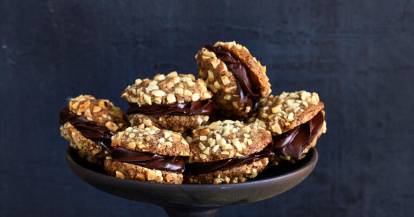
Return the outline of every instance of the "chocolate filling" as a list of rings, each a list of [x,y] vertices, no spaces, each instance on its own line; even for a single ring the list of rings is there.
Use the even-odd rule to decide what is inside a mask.
[[[222,160],[211,162],[202,162],[190,163],[186,165],[185,175],[197,175],[204,174],[216,171],[230,169],[237,166],[251,163],[262,158],[269,157],[273,156],[274,155],[272,151],[268,149],[266,149],[260,152],[256,153],[255,153],[245,157],[233,158]]]
[[[295,160],[297,160],[301,157],[302,153],[305,149],[312,141],[316,137],[318,132],[322,126],[324,121],[324,116],[322,112],[319,112],[316,116],[309,121],[289,131],[277,136],[273,136],[273,141],[272,148],[276,155],[282,155],[289,156]]]
[[[139,106],[136,104],[130,104],[128,109],[127,114],[136,114],[136,113],[153,116],[170,115],[180,115],[184,116],[197,115],[208,115],[213,112],[214,106],[211,100],[203,100],[205,101],[200,101],[188,103],[166,104],[155,104],[151,105]]]
[[[98,126],[95,122],[88,120],[84,117],[78,115],[70,111],[69,108],[65,107],[60,112],[60,124],[64,125],[64,123],[68,122],[74,126],[83,136],[95,142],[99,145],[105,149],[109,151],[111,143],[111,138],[114,134],[104,126]]]
[[[113,149],[111,146],[111,138],[114,134],[105,127],[97,125],[95,122],[87,120],[87,119],[72,112],[66,107],[61,110],[60,115],[60,124],[63,124],[67,122],[71,123],[83,136],[95,142],[102,147],[108,151],[114,160],[138,165],[148,168],[182,173],[184,170],[184,159],[181,157],[177,157],[163,156],[155,154],[140,152],[131,151],[123,148],[117,148]]]
[[[217,47],[209,45],[207,45],[204,47],[210,51],[210,52],[214,52],[217,57],[226,64],[227,68],[231,71],[236,78],[240,96],[242,102],[250,104],[250,106],[255,107],[257,101],[260,96],[260,86],[252,83],[252,79],[250,77],[251,72],[248,69],[240,60],[231,53],[221,47]]]
[[[152,169],[163,170],[180,173],[184,172],[185,166],[185,161],[184,157],[163,156],[161,155],[143,152],[138,152],[129,150],[121,147],[116,148],[112,149],[111,154],[113,160],[137,165]]]

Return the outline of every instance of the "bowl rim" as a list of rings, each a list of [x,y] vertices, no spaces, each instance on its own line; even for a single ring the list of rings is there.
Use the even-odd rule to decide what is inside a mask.
[[[305,171],[305,169],[311,167],[315,167],[318,161],[319,156],[316,148],[313,148],[312,155],[310,159],[302,166],[277,176],[270,177],[258,180],[248,181],[243,183],[221,184],[168,184],[148,182],[135,180],[124,180],[89,169],[83,166],[73,159],[72,154],[71,156],[69,147],[66,153],[66,160],[69,165],[75,174],[79,176],[75,170],[80,170],[88,174],[88,176],[92,175],[98,177],[107,181],[114,182],[118,183],[122,185],[133,185],[151,188],[159,188],[170,189],[183,188],[191,190],[194,190],[202,188],[203,190],[210,189],[215,189],[240,188],[245,188],[253,185],[266,184],[272,183],[277,181],[282,180],[301,172]]]

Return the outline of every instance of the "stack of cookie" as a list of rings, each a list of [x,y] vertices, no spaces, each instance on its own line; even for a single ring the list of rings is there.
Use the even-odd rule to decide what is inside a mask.
[[[174,72],[167,74],[157,74],[152,78],[138,79],[126,88],[121,96],[130,104],[125,114],[108,100],[98,99],[89,95],[81,95],[70,100],[60,115],[61,135],[70,142],[70,147],[78,152],[80,157],[103,167],[107,173],[118,178],[170,184],[190,183],[195,184],[213,184],[240,183],[256,177],[265,169],[278,170],[278,163],[294,164],[304,158],[310,149],[316,146],[317,140],[326,130],[324,106],[317,93],[301,91],[271,95],[271,88],[265,67],[243,46],[234,42],[218,42],[213,45],[204,46],[196,54],[199,79],[191,74],[181,74]]]

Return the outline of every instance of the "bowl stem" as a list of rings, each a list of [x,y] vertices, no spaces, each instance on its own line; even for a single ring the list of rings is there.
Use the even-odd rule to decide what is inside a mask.
[[[169,217],[213,217],[217,216],[218,208],[201,208],[187,207],[183,207],[179,206],[181,207],[164,207],[164,209],[167,213]]]

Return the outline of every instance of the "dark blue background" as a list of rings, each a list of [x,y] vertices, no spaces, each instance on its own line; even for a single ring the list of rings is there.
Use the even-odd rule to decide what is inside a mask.
[[[83,183],[70,172],[64,159],[67,143],[59,137],[57,114],[67,97],[85,93],[108,98],[125,107],[119,96],[124,87],[136,78],[148,76],[153,73],[171,71],[196,72],[194,55],[201,45],[219,40],[236,40],[249,47],[253,54],[267,66],[274,93],[303,89],[319,92],[326,104],[328,117],[328,134],[319,141],[320,161],[314,173],[298,187],[276,198],[250,205],[228,207],[221,211],[221,216],[290,216],[294,217],[313,216],[388,216],[401,217],[414,215],[413,119],[414,43],[414,1],[384,0],[369,1],[353,0],[227,1],[148,1],[126,0],[109,1],[61,0],[48,1],[30,0],[0,0],[0,145],[0,216],[98,216],[145,216],[164,215],[163,210],[155,206],[131,202],[105,194]]]

